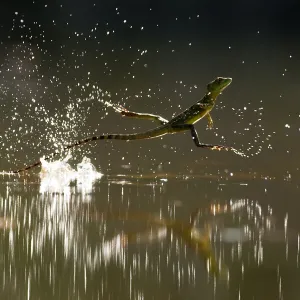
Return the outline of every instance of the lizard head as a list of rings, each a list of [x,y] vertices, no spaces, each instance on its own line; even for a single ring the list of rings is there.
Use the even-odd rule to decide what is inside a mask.
[[[230,78],[221,77],[217,77],[216,79],[208,84],[207,87],[208,92],[210,92],[214,94],[218,94],[222,92],[232,81],[232,79]]]

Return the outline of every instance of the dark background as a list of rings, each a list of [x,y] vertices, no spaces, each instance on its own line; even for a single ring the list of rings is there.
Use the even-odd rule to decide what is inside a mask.
[[[212,171],[215,164],[217,172],[230,171],[265,173],[270,176],[298,176],[299,130],[299,75],[300,31],[299,18],[300,4],[296,1],[63,1],[48,2],[38,1],[7,1],[1,3],[0,20],[0,106],[3,112],[1,135],[1,167],[6,170],[20,167],[74,140],[95,134],[108,133],[136,132],[148,129],[156,125],[147,121],[122,118],[104,105],[103,100],[121,104],[132,110],[160,114],[169,119],[199,99],[204,94],[206,84],[217,76],[231,76],[234,82],[219,99],[218,106],[212,113],[215,123],[214,131],[206,130],[206,119],[196,125],[202,141],[230,144],[250,155],[250,159],[241,158],[231,153],[212,152],[194,148],[189,134],[169,136],[156,140],[125,143],[117,141],[89,145],[73,151],[74,160],[81,160],[83,154],[89,155],[104,172],[120,172],[121,168],[130,166],[129,170],[147,172],[169,171],[182,173]]]
[[[202,142],[228,144],[244,151],[251,158],[244,158],[229,152],[206,151],[195,147],[189,133],[165,136],[161,139],[126,142],[118,141],[92,143],[73,150],[70,163],[73,168],[86,154],[105,175],[94,184],[91,179],[72,182],[62,173],[25,177],[3,176],[0,185],[0,299],[7,299],[46,299],[99,299],[134,299],[199,299],[199,294],[205,299],[299,299],[299,135],[300,5],[298,1],[134,1],[36,1],[1,1],[0,9],[0,170],[11,170],[22,167],[74,141],[94,134],[142,132],[157,125],[148,121],[123,118],[104,103],[109,102],[123,105],[131,110],[160,114],[168,119],[202,98],[207,83],[217,76],[231,76],[234,82],[218,99],[217,105],[213,111],[214,130],[206,130],[207,120],[201,120],[196,126]],[[201,257],[171,233],[164,240],[129,245],[116,248],[112,241],[123,234],[150,229],[142,217],[148,213],[188,223],[190,215],[199,209],[201,213],[196,225],[200,230],[207,225],[217,229],[247,228],[248,242],[224,243],[220,237],[214,238],[214,252],[223,259],[230,269],[229,282],[209,280]],[[99,212],[132,212],[141,218],[139,222],[120,222],[101,218]],[[264,232],[273,234],[274,242],[264,241]],[[64,158],[67,153],[63,152],[59,158]]]

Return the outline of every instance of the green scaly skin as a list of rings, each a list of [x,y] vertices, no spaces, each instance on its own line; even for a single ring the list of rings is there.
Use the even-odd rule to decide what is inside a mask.
[[[213,122],[210,113],[214,106],[217,98],[224,89],[229,86],[232,80],[231,78],[218,77],[207,85],[207,91],[203,98],[187,109],[169,121],[158,115],[132,112],[120,106],[113,106],[113,108],[124,116],[152,120],[159,122],[161,125],[151,130],[140,133],[128,134],[106,134],[98,136],[93,136],[76,142],[65,147],[64,150],[68,150],[74,147],[85,144],[92,141],[101,140],[126,140],[124,141],[147,139],[156,138],[168,134],[173,134],[185,131],[190,131],[194,142],[197,147],[206,148],[214,150],[231,150],[244,157],[243,153],[239,152],[234,148],[221,145],[206,144],[200,143],[197,133],[193,125],[204,117],[208,118],[208,124],[211,129]],[[41,160],[21,169],[13,171],[12,173],[19,173],[30,169],[41,164]],[[55,152],[43,159],[48,160],[61,153],[59,152]]]

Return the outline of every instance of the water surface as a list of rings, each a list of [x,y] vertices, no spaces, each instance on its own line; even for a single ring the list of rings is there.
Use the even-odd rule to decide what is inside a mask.
[[[170,174],[146,175],[116,175],[104,176],[85,189],[75,183],[65,189],[64,193],[40,192],[41,184],[39,177],[33,174],[29,176],[1,177],[1,269],[1,298],[6,299],[200,299],[297,299],[300,292],[298,283],[300,278],[299,261],[298,215],[294,202],[299,190],[291,182],[247,177],[229,176],[222,179],[211,176],[198,175],[190,176],[177,176]],[[160,228],[160,235],[156,236],[158,226],[146,222],[149,215],[173,219],[188,224],[191,213],[200,210],[195,227],[201,230],[210,223],[213,251],[218,261],[227,267],[230,276],[224,278],[216,277],[208,273],[202,258],[179,237]],[[125,220],[100,217],[104,213],[116,214],[122,212],[130,216]],[[137,234],[144,238],[124,244],[124,235]],[[154,239],[148,236],[151,229]],[[131,219],[130,215],[139,216]]]

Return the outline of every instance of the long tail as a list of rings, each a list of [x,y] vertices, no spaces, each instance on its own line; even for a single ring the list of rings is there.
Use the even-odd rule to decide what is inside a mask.
[[[122,140],[126,141],[144,139],[149,139],[164,135],[168,133],[169,131],[167,127],[166,126],[162,126],[152,130],[150,130],[142,133],[130,134],[108,134],[97,136],[88,137],[88,138],[80,140],[77,141],[72,144],[68,145],[63,148],[63,151],[65,151],[75,147],[78,146],[88,143],[92,141],[101,140]],[[39,160],[32,164],[20,169],[12,171],[12,173],[17,174],[35,167],[41,165],[41,161]],[[43,159],[48,160],[53,158],[57,155],[61,153],[61,152],[56,151]]]

